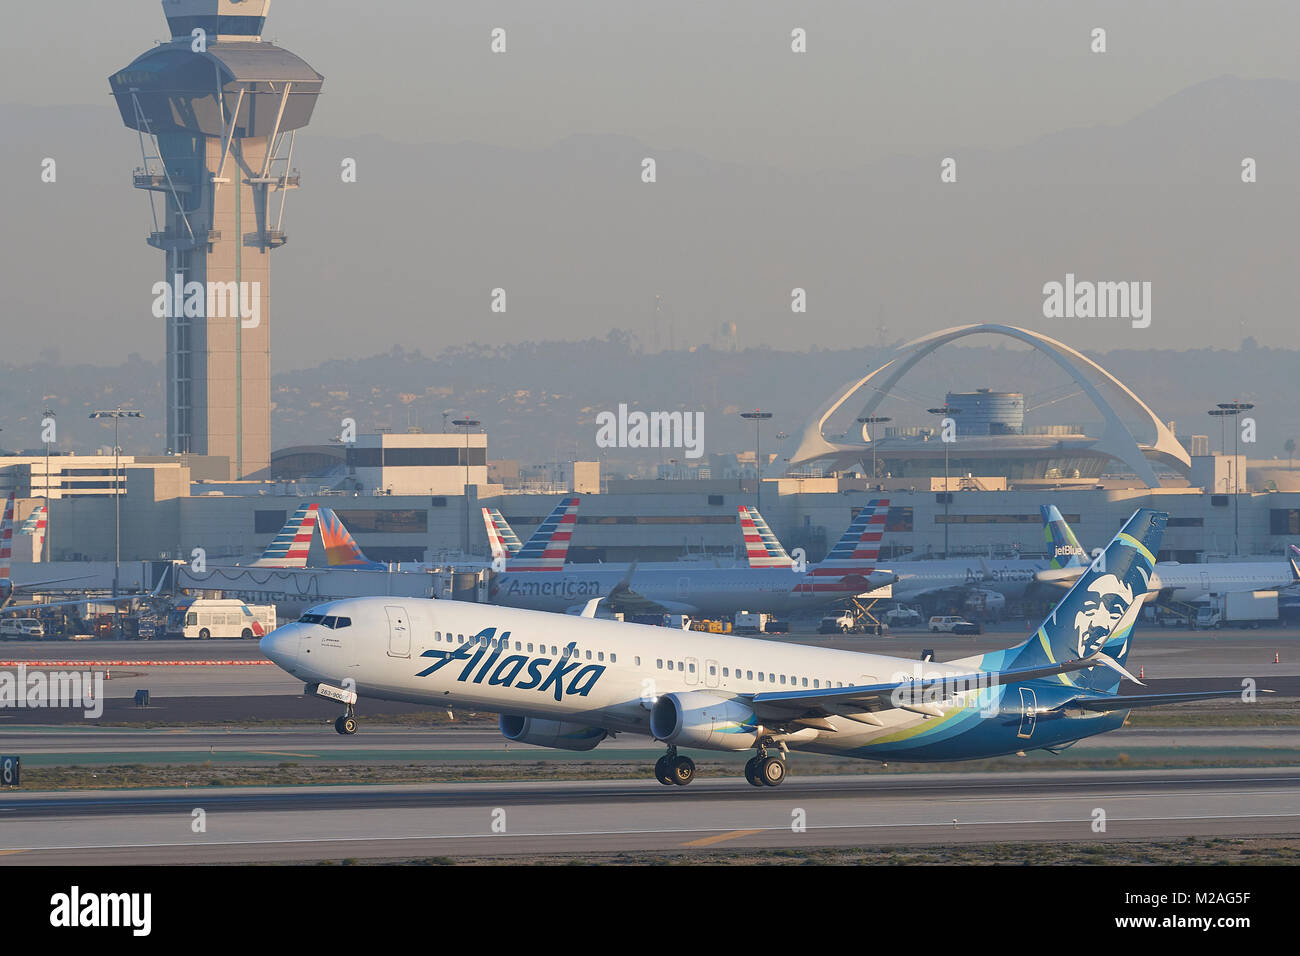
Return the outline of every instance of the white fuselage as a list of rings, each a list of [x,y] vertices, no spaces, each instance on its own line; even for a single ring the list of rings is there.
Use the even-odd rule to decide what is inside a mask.
[[[359,696],[571,722],[612,731],[650,735],[650,711],[656,697],[674,692],[707,691],[727,699],[746,693],[861,685],[972,672],[972,662],[935,663],[738,637],[706,635],[663,628],[454,602],[373,598],[342,601],[313,608],[313,613],[350,622],[343,627],[296,623],[279,628],[262,641],[262,648],[274,662],[306,683],[354,688]],[[928,718],[905,710],[885,709],[877,714],[878,727],[839,717],[828,718],[835,729],[789,746],[824,753],[846,753],[907,730]]]
[[[1219,562],[1199,564],[1156,564],[1150,587],[1176,601],[1193,602],[1213,594],[1287,588],[1294,584],[1295,580],[1290,564],[1285,561],[1267,562]]]

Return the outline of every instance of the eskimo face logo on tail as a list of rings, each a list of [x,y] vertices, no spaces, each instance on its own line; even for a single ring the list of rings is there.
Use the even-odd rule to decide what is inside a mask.
[[[1073,624],[1076,635],[1077,651],[1081,658],[1101,649],[1134,601],[1133,589],[1114,574],[1103,574],[1092,582],[1084,596],[1083,602],[1076,614]]]
[[[508,654],[510,646],[510,631],[503,632],[500,637],[495,637],[496,628],[488,627],[452,650],[431,649],[423,652],[422,657],[434,659],[434,663],[417,673],[416,677],[427,677],[450,665],[464,663],[456,680],[463,683],[482,684],[486,678],[488,686],[502,686],[553,694],[556,701],[560,703],[565,695],[586,697],[606,670],[605,665],[583,664],[577,659],[576,643],[570,642],[557,660],[544,656],[534,657],[521,654]],[[542,673],[550,665],[550,672]]]

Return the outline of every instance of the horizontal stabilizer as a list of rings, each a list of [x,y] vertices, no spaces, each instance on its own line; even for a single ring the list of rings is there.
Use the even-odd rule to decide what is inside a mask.
[[[1149,694],[1076,699],[1063,706],[1070,708],[1104,712],[1218,698],[1240,697],[1243,692],[1241,687],[1221,690],[1198,692],[1159,694]],[[1257,693],[1275,693],[1268,690],[1262,690]]]

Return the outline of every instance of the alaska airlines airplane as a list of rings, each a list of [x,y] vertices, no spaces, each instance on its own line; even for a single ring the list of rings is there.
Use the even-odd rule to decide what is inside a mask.
[[[1173,602],[1192,603],[1212,595],[1259,590],[1283,590],[1300,585],[1300,550],[1291,545],[1287,560],[1239,562],[1213,562],[1186,564],[1163,562],[1156,564],[1150,587],[1160,603]],[[1046,585],[1066,586],[1076,578],[1079,572],[1078,567],[1065,567],[1060,569],[1047,569],[1036,574],[1039,582]],[[1082,551],[1068,524],[1063,520],[1051,529],[1057,550],[1072,548]]]
[[[872,500],[857,514],[838,543],[820,563],[803,569],[793,567],[700,568],[692,565],[614,568],[602,566],[565,566],[560,546],[548,547],[543,554],[529,555],[527,546],[492,580],[490,602],[503,606],[557,612],[576,611],[595,598],[604,598],[607,610],[634,613],[680,613],[730,616],[738,611],[759,609],[780,614],[813,609],[883,587],[894,581],[894,573],[875,568],[889,501]],[[567,534],[561,546],[568,548]]]
[[[357,732],[356,704],[361,697],[495,711],[507,740],[583,752],[620,733],[647,735],[667,745],[654,773],[664,785],[688,785],[695,777],[695,765],[681,748],[755,753],[744,771],[753,786],[776,786],[786,777],[785,753],[796,750],[874,760],[940,761],[987,758],[1032,749],[1060,750],[1077,740],[1120,727],[1132,708],[1241,694],[1239,688],[1189,693],[1116,696],[1122,678],[1137,682],[1125,668],[1135,621],[1148,586],[1167,515],[1139,509],[1028,641],[1009,648],[943,664],[837,650],[454,602],[366,598],[323,604],[265,637],[259,646],[272,661],[307,685],[307,691],[346,705],[335,726],[341,735]]]

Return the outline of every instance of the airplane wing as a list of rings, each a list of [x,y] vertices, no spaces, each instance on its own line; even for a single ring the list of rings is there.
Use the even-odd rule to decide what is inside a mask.
[[[1190,701],[1241,696],[1243,690],[1239,687],[1229,689],[1198,692],[1121,696],[1117,695],[1097,698],[1082,698],[1073,700],[1063,705],[1062,708],[1104,712],[1162,705]],[[1258,692],[1271,694],[1276,692],[1269,690],[1262,690]]]
[[[757,693],[749,696],[757,713],[768,719],[787,719],[800,715],[835,714],[834,708],[848,706],[869,712],[898,708],[941,716],[944,711],[932,702],[937,696],[941,699],[957,691],[1009,684],[1101,666],[1119,667],[1104,654],[1095,653],[1087,657],[1051,665],[972,673],[877,684],[807,690]]]
[[[103,598],[94,597],[35,604],[11,604],[3,607],[3,613],[8,615],[16,611],[39,611],[54,608],[63,607],[84,606],[88,604],[114,604],[146,599],[153,595],[141,593],[129,595],[123,595],[116,598],[107,597]]]

